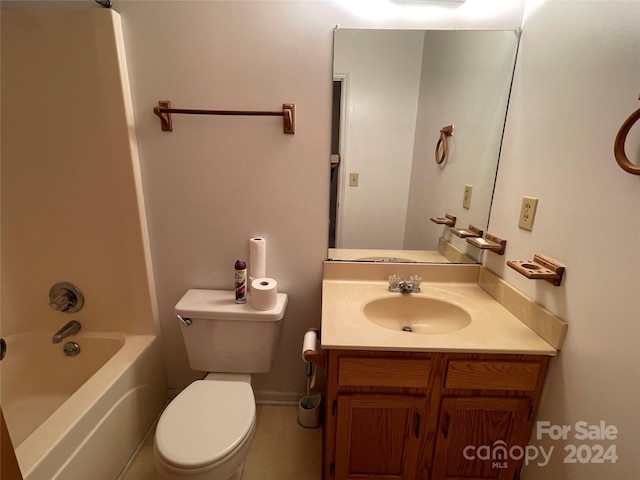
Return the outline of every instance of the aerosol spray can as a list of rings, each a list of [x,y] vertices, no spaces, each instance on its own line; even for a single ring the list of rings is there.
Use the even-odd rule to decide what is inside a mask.
[[[246,263],[241,260],[237,260],[234,267],[235,269],[234,279],[235,293],[235,302],[241,304],[246,303],[247,301],[246,291],[247,273]]]

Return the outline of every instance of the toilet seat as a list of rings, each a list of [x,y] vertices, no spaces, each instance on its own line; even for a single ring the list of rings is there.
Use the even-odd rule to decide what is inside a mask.
[[[199,380],[192,383],[169,404],[161,416],[156,429],[155,442],[156,452],[163,461],[174,467],[184,469],[197,469],[216,463],[229,456],[244,443],[245,438],[251,433],[255,420],[255,401],[250,384],[244,382],[211,380]]]

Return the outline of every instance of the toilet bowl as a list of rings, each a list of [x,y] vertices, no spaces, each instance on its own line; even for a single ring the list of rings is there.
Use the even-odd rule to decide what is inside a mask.
[[[256,416],[255,401],[249,380],[250,375],[231,375],[209,374],[205,379],[193,382],[170,403],[163,413],[157,425],[154,446],[154,462],[161,478],[174,480],[187,478],[191,480],[240,480],[243,464],[248,454],[255,429]]]
[[[287,295],[278,292],[276,305],[272,310],[258,311],[252,308],[250,302],[236,305],[233,291],[190,289],[175,306],[191,369],[209,372],[204,379],[195,381],[185,389],[166,407],[157,424],[154,445],[154,462],[159,478],[167,480],[240,480],[245,460],[249,452],[255,429],[256,417],[255,399],[251,385],[251,373],[262,373],[270,370],[281,321],[287,305]]]

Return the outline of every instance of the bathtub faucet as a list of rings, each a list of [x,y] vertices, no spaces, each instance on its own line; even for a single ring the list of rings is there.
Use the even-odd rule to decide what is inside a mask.
[[[64,326],[57,332],[53,335],[52,342],[55,343],[59,343],[66,337],[75,334],[79,332],[81,328],[81,324],[76,320],[72,320]]]

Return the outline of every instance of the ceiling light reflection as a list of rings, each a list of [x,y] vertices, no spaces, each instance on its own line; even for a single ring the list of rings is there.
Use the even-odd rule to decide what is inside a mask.
[[[446,1],[428,0],[417,2],[397,3],[392,0],[334,0],[338,4],[360,18],[371,21],[380,21],[398,19],[414,21],[434,20],[441,18],[485,19],[500,16],[516,8],[522,8],[523,0],[505,2],[504,0],[472,0]]]

